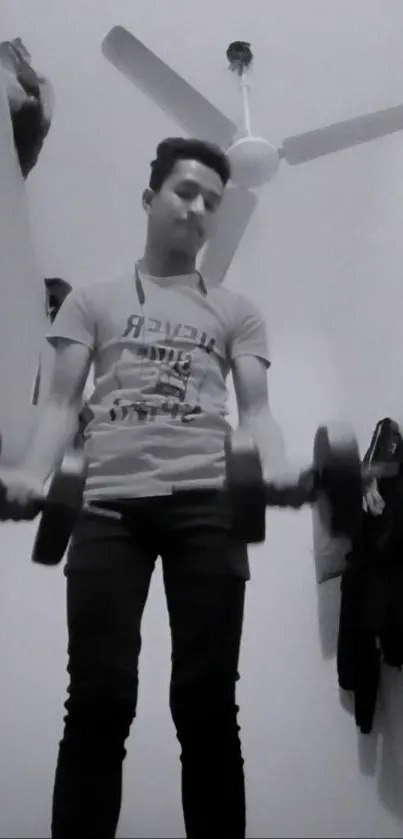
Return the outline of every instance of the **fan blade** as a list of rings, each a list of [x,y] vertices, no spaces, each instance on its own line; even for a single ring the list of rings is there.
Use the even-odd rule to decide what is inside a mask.
[[[296,165],[382,137],[403,130],[403,104],[380,111],[318,129],[296,136],[287,138],[279,151],[281,157],[285,159],[290,165]]]
[[[207,244],[201,260],[200,270],[205,277],[209,285],[218,285],[223,281],[258,202],[258,197],[253,193],[234,186],[229,186],[224,194],[223,201],[218,214],[216,231]]]
[[[105,57],[121,72],[166,112],[170,117],[174,117],[188,134],[202,140],[215,143],[224,148],[228,148],[238,130],[236,125],[162,60],[122,26],[114,26],[102,41],[102,50]]]

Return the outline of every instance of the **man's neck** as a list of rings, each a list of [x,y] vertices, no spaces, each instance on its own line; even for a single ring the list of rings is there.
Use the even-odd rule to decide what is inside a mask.
[[[174,253],[170,252],[166,253],[158,252],[146,247],[144,254],[139,263],[140,269],[151,276],[160,277],[167,277],[191,274],[195,273],[195,258],[181,253]]]

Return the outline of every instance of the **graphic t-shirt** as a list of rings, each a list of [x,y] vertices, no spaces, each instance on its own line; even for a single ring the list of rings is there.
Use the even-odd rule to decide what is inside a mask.
[[[155,278],[140,274],[140,288],[133,273],[113,281],[94,284],[72,291],[63,304],[47,338],[54,347],[60,338],[84,344],[92,349],[94,378],[92,394],[87,403],[85,450],[90,464],[86,490],[86,499],[130,498],[170,494],[174,488],[217,486],[223,482],[225,471],[224,445],[230,426],[227,419],[227,395],[226,380],[236,356],[253,354],[270,366],[264,321],[256,307],[245,297],[222,287],[207,289],[198,274],[168,278]]]

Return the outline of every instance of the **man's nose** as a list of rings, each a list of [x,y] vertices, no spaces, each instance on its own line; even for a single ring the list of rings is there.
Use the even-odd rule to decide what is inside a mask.
[[[199,196],[195,197],[191,203],[190,208],[190,212],[195,214],[200,215],[204,214],[206,209],[204,200],[203,196],[199,195]]]

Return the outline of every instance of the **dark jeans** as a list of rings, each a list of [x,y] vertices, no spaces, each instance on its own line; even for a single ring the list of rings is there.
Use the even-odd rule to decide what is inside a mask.
[[[245,580],[250,578],[246,547],[233,541],[230,516],[215,492],[208,497],[143,499],[113,505],[126,513],[125,523],[83,518],[76,531],[66,564],[70,678],[63,739],[60,744],[53,799],[52,839],[114,839],[121,806],[123,761],[126,755],[125,742],[136,713],[141,620],[156,559],[161,556],[172,639],[172,671],[169,704],[181,747],[183,811],[188,839],[220,835],[233,839],[245,839],[245,798],[243,765],[237,720],[236,687],[244,608]]]

